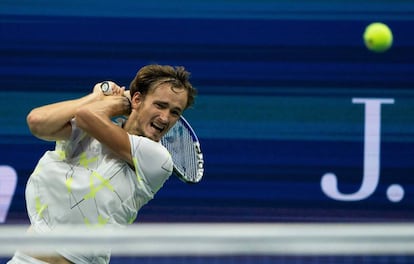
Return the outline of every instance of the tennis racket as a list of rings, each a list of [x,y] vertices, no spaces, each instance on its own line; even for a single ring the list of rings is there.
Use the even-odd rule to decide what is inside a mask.
[[[187,183],[198,183],[202,178],[204,174],[204,165],[203,152],[202,154],[200,143],[194,131],[186,119],[182,115],[180,118],[161,140],[161,144],[170,152],[174,165],[174,173],[182,180]]]
[[[198,183],[202,178],[204,174],[204,161],[199,140],[194,131],[186,119],[182,115],[176,123],[164,136],[161,140],[161,144],[169,151],[172,157],[174,174],[187,183]],[[112,95],[112,86],[106,81],[100,85],[102,92],[106,95]]]

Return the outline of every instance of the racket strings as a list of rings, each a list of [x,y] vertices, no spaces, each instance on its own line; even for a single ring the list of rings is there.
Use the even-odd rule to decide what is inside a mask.
[[[162,144],[168,149],[172,157],[173,162],[176,170],[183,178],[189,181],[196,182],[198,181],[198,154],[194,142],[193,138],[188,129],[183,126],[179,121],[168,133],[162,140]]]

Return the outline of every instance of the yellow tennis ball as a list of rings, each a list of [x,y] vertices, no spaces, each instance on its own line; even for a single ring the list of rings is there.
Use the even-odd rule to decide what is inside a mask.
[[[384,52],[388,50],[392,45],[393,41],[393,35],[391,30],[386,24],[378,22],[376,22],[368,25],[366,28],[363,36],[364,42],[367,48],[372,51],[377,52]]]

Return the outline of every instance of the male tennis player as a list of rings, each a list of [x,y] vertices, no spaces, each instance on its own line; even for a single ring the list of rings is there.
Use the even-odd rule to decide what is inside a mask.
[[[182,67],[176,67],[156,65],[149,65],[140,69],[130,85],[130,101],[124,94],[124,89],[112,82],[112,96],[105,96],[101,88],[101,83],[96,84],[92,93],[81,98],[52,104],[33,109],[28,115],[27,120],[31,132],[38,138],[56,141],[55,150],[46,152],[39,161],[27,184],[26,191],[26,202],[31,225],[31,232],[38,233],[50,232],[63,225],[84,225],[90,227],[122,227],[135,221],[139,209],[151,199],[172,173],[173,167],[172,160],[167,150],[158,142],[176,122],[185,109],[193,104],[196,91],[189,81],[189,73]],[[92,253],[86,256],[59,249],[54,256],[39,256],[32,252],[17,252],[8,263],[14,264],[19,263],[109,263],[110,257],[109,252]],[[122,127],[112,122],[112,118],[122,115],[130,115]]]

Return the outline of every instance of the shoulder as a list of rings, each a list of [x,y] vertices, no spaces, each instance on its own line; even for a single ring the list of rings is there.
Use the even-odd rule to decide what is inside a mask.
[[[154,191],[158,190],[162,185],[167,178],[172,174],[173,168],[173,162],[170,154],[166,148],[160,143],[141,136],[129,135],[131,143],[131,154],[133,158],[134,166],[136,171],[140,176],[145,181],[149,184]]]
[[[170,154],[168,151],[161,143],[157,142],[145,137],[132,135],[129,135],[132,149],[132,151],[133,157],[135,152],[144,152],[145,155],[154,157],[155,158],[170,158]]]

